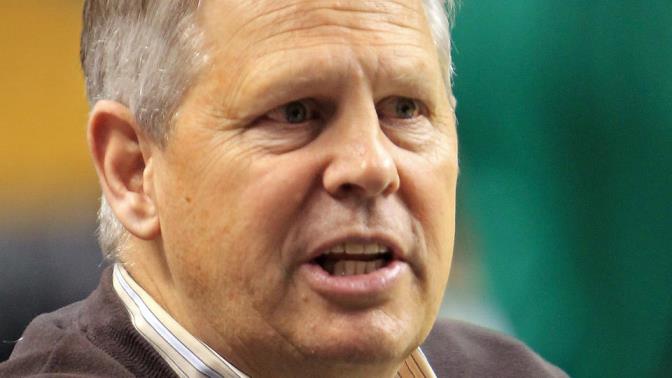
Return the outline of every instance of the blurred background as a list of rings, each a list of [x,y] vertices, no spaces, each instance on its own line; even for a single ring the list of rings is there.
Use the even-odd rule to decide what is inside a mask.
[[[455,262],[441,315],[464,319],[514,335],[574,377],[668,377],[672,368],[672,65],[672,0],[582,0],[462,0],[454,31],[455,89],[459,102],[462,174],[459,182],[458,229]],[[36,315],[85,297],[95,286],[103,265],[94,237],[98,187],[85,145],[86,102],[78,61],[81,2],[74,0],[0,0],[0,361],[6,359],[25,326]]]

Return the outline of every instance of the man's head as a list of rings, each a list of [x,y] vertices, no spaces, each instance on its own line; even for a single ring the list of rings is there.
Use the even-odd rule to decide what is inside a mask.
[[[90,1],[86,4],[82,54],[93,109],[89,125],[89,140],[105,198],[127,235],[122,260],[134,276],[181,324],[247,373],[266,376],[273,370],[290,375],[313,368],[326,373],[389,373],[424,339],[434,321],[449,272],[453,243],[457,154],[454,108],[450,97],[448,24],[439,1],[354,1],[318,0],[242,2],[238,1],[173,2]]]

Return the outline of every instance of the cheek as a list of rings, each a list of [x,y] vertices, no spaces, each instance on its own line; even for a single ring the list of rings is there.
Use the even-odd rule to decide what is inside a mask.
[[[301,224],[303,206],[313,186],[315,175],[311,160],[307,158],[299,158],[288,154],[276,156],[257,158],[245,168],[244,179],[240,180],[230,202],[231,210],[226,216],[230,240],[222,245],[220,250],[209,252],[227,264],[225,277],[215,281],[214,288],[235,288],[235,290],[227,290],[227,301],[243,301],[248,304],[242,307],[250,307],[263,314],[270,313],[289,306],[287,293],[292,290],[293,271],[296,261],[296,252],[285,247],[294,227]],[[204,248],[218,241],[215,236],[211,241],[206,241]]]
[[[429,162],[424,158],[415,156],[410,156],[403,159],[403,168],[399,169],[400,177],[402,184],[402,195],[405,201],[411,208],[411,212],[434,234],[438,231],[435,226],[448,225],[454,223],[455,200],[457,176],[457,167],[452,160],[446,159],[441,161]]]
[[[404,159],[399,171],[402,184],[401,189],[403,198],[415,220],[419,224],[426,247],[427,259],[431,262],[427,267],[435,274],[441,271],[437,278],[446,277],[449,270],[452,257],[454,239],[455,219],[455,205],[457,174],[457,168],[456,159],[452,159],[450,155],[443,159],[429,160],[421,156],[408,154]]]
[[[238,200],[238,211],[246,225],[244,231],[249,235],[255,235],[255,239],[265,244],[259,247],[271,248],[276,251],[281,248],[293,224],[297,224],[317,176],[314,161],[310,157],[295,153],[256,159],[254,163],[250,164],[248,173],[249,179]]]
[[[211,265],[210,269],[225,263],[234,276],[251,282],[251,286],[260,286],[271,278],[276,281],[287,275],[287,259],[282,254],[284,244],[293,224],[298,224],[302,208],[316,177],[311,159],[287,155],[254,158],[226,168],[226,179],[217,180],[214,172],[202,180],[200,188],[194,188],[195,197],[190,207],[178,214],[172,214],[173,218],[178,220],[177,226],[187,227],[177,242],[184,253],[190,250],[189,255],[200,255],[199,261],[186,261],[185,264]],[[174,229],[169,235],[175,235]],[[264,280],[258,280],[263,274]],[[191,259],[196,257],[190,256],[185,258]]]

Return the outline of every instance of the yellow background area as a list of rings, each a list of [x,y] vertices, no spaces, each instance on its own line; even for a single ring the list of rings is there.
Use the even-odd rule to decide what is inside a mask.
[[[79,65],[79,35],[81,27],[81,1],[29,0],[3,0],[0,7],[0,101],[2,112],[0,120],[0,213],[11,211],[19,216],[37,210],[50,209],[71,203],[93,200],[98,192],[95,174],[87,152],[85,130],[88,111],[82,74]]]

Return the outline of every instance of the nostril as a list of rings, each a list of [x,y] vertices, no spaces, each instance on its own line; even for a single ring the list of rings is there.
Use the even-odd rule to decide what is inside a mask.
[[[346,183],[342,185],[341,186],[341,190],[344,192],[348,193],[352,191],[353,191],[354,187],[351,183]]]

